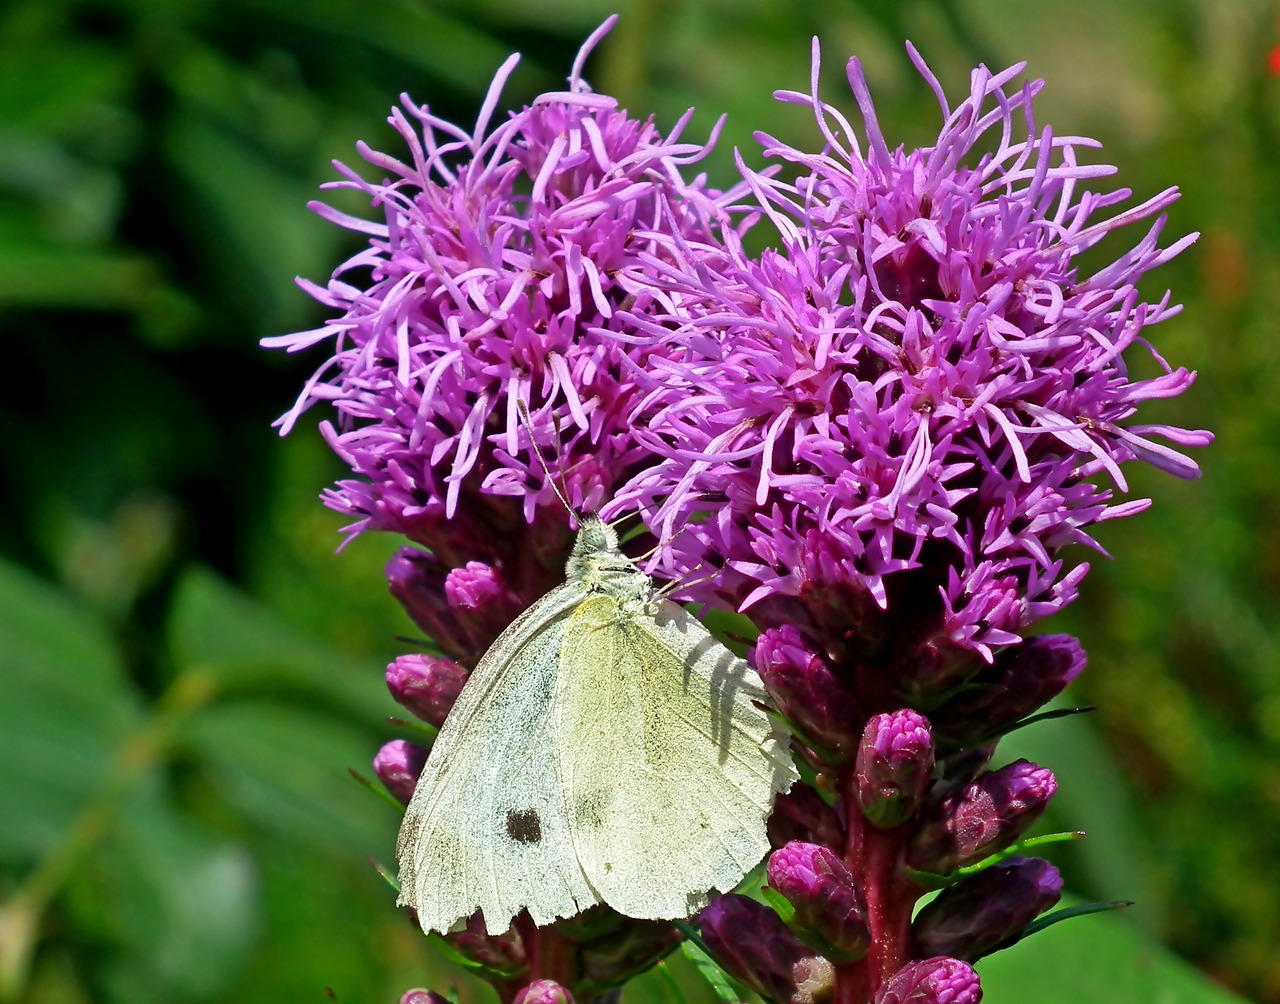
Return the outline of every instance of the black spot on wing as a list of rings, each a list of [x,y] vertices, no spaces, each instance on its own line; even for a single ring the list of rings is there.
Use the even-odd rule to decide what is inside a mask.
[[[538,843],[542,838],[541,822],[537,811],[533,809],[508,810],[506,816],[506,829],[509,836],[519,843],[524,844]]]

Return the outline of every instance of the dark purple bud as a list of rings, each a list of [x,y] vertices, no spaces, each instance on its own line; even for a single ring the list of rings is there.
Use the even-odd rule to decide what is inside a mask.
[[[383,746],[375,756],[372,763],[375,774],[389,792],[404,805],[408,805],[428,756],[429,749],[404,740],[392,740]]]
[[[914,835],[907,851],[907,864],[912,868],[938,874],[948,874],[958,867],[973,863],[1014,843],[1043,812],[1056,790],[1056,780],[1052,772],[1025,760],[1018,760],[999,769],[982,774],[974,781],[924,809],[926,819]]]
[[[950,956],[974,962],[996,946],[1020,932],[1038,916],[1059,901],[1063,885],[1058,870],[1046,860],[1015,856],[967,877],[946,889],[919,911],[913,923],[913,934],[918,954]]]
[[[408,654],[399,657],[388,665],[386,672],[387,686],[394,699],[417,717],[438,728],[442,725],[469,675],[466,669],[456,662],[444,658],[419,654]]]
[[[406,992],[402,995],[399,1004],[449,1004],[446,998],[434,992],[421,989],[414,989]]]
[[[856,961],[866,954],[870,941],[865,898],[841,858],[828,847],[794,841],[770,855],[767,867],[768,884],[784,897],[796,911],[791,925],[809,945],[836,964]]]
[[[876,827],[888,829],[901,825],[918,811],[929,788],[934,767],[934,749],[928,720],[910,708],[873,716],[864,729],[856,760],[857,799],[864,816]]]
[[[682,940],[680,932],[669,923],[659,921],[627,920],[611,932],[583,943],[578,952],[579,971],[584,981],[599,987],[619,985],[649,967],[659,959],[670,953]]]
[[[446,653],[457,658],[475,658],[482,652],[484,646],[478,646],[447,600],[445,584],[449,569],[433,555],[417,548],[407,547],[402,549],[384,566],[390,591],[416,625]]]
[[[997,736],[1021,719],[1034,712],[1063,691],[1083,670],[1087,658],[1078,641],[1070,635],[1048,635],[1036,637],[1000,651],[993,664],[977,674],[955,695],[933,713],[936,730],[951,745],[963,745]]]
[[[518,976],[527,969],[527,956],[523,941],[515,925],[511,926],[507,932],[499,935],[486,934],[485,924],[480,914],[476,913],[468,919],[465,929],[445,936],[446,940],[457,950],[471,960],[510,979]]]
[[[554,981],[547,979],[537,979],[518,992],[513,999],[512,1004],[574,1004],[574,1000],[569,991]]]
[[[845,843],[845,829],[838,812],[824,801],[815,789],[804,783],[795,783],[787,793],[778,797],[767,824],[771,846],[781,847],[793,840],[800,840],[832,847],[843,847]]]
[[[760,635],[753,654],[752,661],[783,716],[794,726],[801,740],[827,764],[847,763],[856,754],[858,712],[852,697],[839,682],[815,644],[791,624],[768,629]]]
[[[898,690],[905,704],[915,707],[933,708],[950,692],[970,679],[986,666],[985,660],[970,647],[958,644],[949,637],[940,636],[918,646],[903,658],[903,674],[899,681]]]
[[[444,582],[445,594],[450,607],[457,616],[461,616],[472,636],[483,648],[487,648],[492,642],[528,605],[517,592],[509,587],[498,568],[476,561],[469,561],[465,566],[450,570]]]
[[[967,963],[953,958],[938,957],[907,963],[875,995],[873,1004],[980,1004],[983,994],[978,975]]]
[[[713,901],[700,915],[701,934],[708,948],[722,967],[742,983],[771,1000],[796,1004],[822,1000],[829,995],[834,979],[834,971],[830,963],[807,947],[788,929],[775,912],[762,904],[741,895],[730,894]]]

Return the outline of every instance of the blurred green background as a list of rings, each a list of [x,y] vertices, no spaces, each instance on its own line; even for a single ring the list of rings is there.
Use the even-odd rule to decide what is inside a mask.
[[[754,159],[753,129],[816,146],[806,114],[771,101],[773,88],[807,88],[809,36],[823,38],[828,96],[853,112],[840,72],[849,53],[862,57],[889,139],[927,143],[938,123],[936,104],[903,55],[904,38],[918,44],[952,95],[964,93],[969,66],[1024,60],[1049,83],[1036,108],[1057,132],[1096,136],[1138,198],[1181,185],[1167,237],[1198,229],[1202,240],[1145,285],[1150,298],[1171,286],[1187,313],[1152,332],[1165,357],[1201,373],[1189,396],[1150,407],[1143,419],[1217,431],[1194,485],[1134,468],[1134,494],[1155,496],[1155,510],[1100,532],[1115,561],[1096,558],[1079,604],[1048,628],[1079,633],[1092,657],[1073,699],[1100,706],[1096,716],[1041,725],[1013,751],[1042,758],[1063,780],[1051,824],[1091,834],[1056,857],[1079,896],[1138,901],[1126,916],[1075,920],[981,965],[990,1001],[1207,1001],[1217,996],[1161,944],[1245,997],[1280,1003],[1280,642],[1275,628],[1280,560],[1275,474],[1280,464],[1280,80],[1268,59],[1280,39],[1280,9],[1270,0],[1080,0],[1031,4],[1015,0],[676,0],[620,3],[381,0],[9,0],[0,7],[0,327],[9,368],[0,407],[0,1003],[300,1001],[395,1002],[404,988],[462,979],[400,914],[367,857],[390,860],[397,813],[349,778],[395,730],[380,673],[413,629],[386,594],[380,568],[399,541],[369,535],[335,556],[340,521],[316,497],[341,471],[308,421],[283,442],[270,428],[324,353],[297,358],[258,349],[259,337],[317,325],[324,313],[291,283],[296,273],[321,281],[356,244],[304,209],[335,157],[354,163],[357,138],[399,154],[384,116],[402,90],[458,122],[471,122],[493,71],[511,50],[526,54],[504,106],[560,85],[581,39],[616,7],[624,17],[587,69],[594,84],[667,127],[690,104],[704,133],[726,111],[728,130],[707,171],[728,185],[734,144]],[[662,982],[627,999],[663,1000]],[[463,981],[464,1000],[488,999]]]

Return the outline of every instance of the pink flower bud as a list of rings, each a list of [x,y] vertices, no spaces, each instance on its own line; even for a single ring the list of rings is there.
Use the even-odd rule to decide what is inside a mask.
[[[856,752],[858,712],[854,700],[837,678],[813,642],[794,626],[785,625],[763,631],[757,642],[752,661],[783,716],[790,721],[804,743],[812,749],[824,763],[838,764],[851,760]]]
[[[1056,790],[1056,781],[1051,771],[1020,759],[997,770],[984,773],[973,782],[926,808],[927,819],[914,836],[907,852],[907,862],[913,869],[947,875],[960,866],[973,863],[1014,843],[1043,812]]]
[[[1063,883],[1057,869],[1046,860],[1014,856],[966,878],[946,889],[919,911],[913,923],[913,934],[918,953],[926,955],[945,955],[974,962],[1000,943],[1017,934],[1060,899]]]
[[[744,896],[730,894],[713,901],[700,915],[701,935],[717,962],[742,983],[771,1000],[788,1002],[823,1000],[834,979],[834,971],[829,962],[804,945],[785,925],[773,910]]]
[[[835,963],[853,962],[865,955],[870,943],[866,905],[862,892],[839,856],[829,848],[809,843],[793,841],[772,854],[767,865],[768,883],[787,900],[795,910],[792,926],[810,946]]]
[[[937,957],[906,963],[875,995],[874,1004],[979,1004],[983,995],[978,975],[967,963],[953,958]]]
[[[388,689],[395,700],[419,718],[438,728],[442,725],[459,694],[469,675],[466,669],[452,660],[428,655],[408,654],[399,657],[387,666],[386,679]]]
[[[875,826],[886,829],[898,826],[916,814],[930,785],[934,764],[934,749],[928,720],[910,708],[893,713],[873,716],[865,726],[856,761],[857,800],[863,813]]]
[[[383,746],[375,756],[372,764],[375,774],[387,790],[403,804],[407,805],[411,799],[430,750],[426,748],[404,740],[392,740]]]
[[[511,1004],[574,1004],[574,999],[569,991],[553,980],[545,979],[539,979],[531,983],[517,993]]]

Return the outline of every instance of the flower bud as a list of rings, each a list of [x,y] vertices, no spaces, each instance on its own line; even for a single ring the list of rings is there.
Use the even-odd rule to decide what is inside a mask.
[[[1063,883],[1057,869],[1046,860],[1015,856],[967,877],[946,889],[920,910],[913,923],[913,937],[919,954],[950,956],[972,962],[1019,932],[1060,899]]]
[[[810,843],[794,841],[771,854],[767,867],[768,884],[784,897],[796,911],[791,925],[810,946],[832,961],[839,964],[856,961],[866,954],[870,941],[865,898],[841,858],[829,848]]]
[[[1037,710],[1064,690],[1083,670],[1087,658],[1077,639],[1068,635],[1047,635],[1035,637],[1000,651],[993,663],[974,676],[964,688],[932,713],[936,733],[952,746],[963,745],[997,736],[1021,719]]]
[[[507,585],[499,568],[476,561],[469,561],[466,565],[450,570],[444,581],[444,591],[450,608],[463,619],[472,639],[482,648],[487,648],[492,642],[527,606],[518,593]]]
[[[407,805],[411,799],[430,750],[426,748],[404,740],[392,740],[384,745],[375,756],[372,763],[375,774],[387,790],[402,804]]]
[[[417,548],[407,547],[401,549],[385,566],[390,592],[400,603],[414,623],[446,653],[456,658],[475,658],[482,651],[473,641],[466,628],[450,605],[445,592],[445,583],[449,569],[433,555]]]
[[[838,812],[824,801],[815,789],[804,783],[795,783],[786,794],[778,796],[767,824],[769,840],[773,847],[781,847],[793,840],[801,840],[833,847],[843,847],[845,842],[845,829]]]
[[[388,689],[395,700],[417,717],[438,728],[442,725],[469,675],[466,669],[452,660],[423,654],[408,654],[396,658],[386,669],[386,681]]]
[[[752,661],[783,716],[795,727],[801,740],[815,752],[824,763],[836,764],[848,762],[856,753],[857,735],[855,729],[858,713],[852,697],[840,683],[811,640],[795,627],[784,625],[768,629],[760,635],[753,654]]]
[[[406,992],[402,995],[399,1004],[449,1004],[446,998],[434,992],[421,989],[414,989]]]
[[[1020,759],[997,770],[984,773],[968,785],[926,808],[926,820],[916,832],[907,851],[907,864],[914,869],[947,875],[958,867],[973,863],[1014,843],[1043,812],[1056,790],[1056,781],[1051,771]]]
[[[825,999],[835,978],[831,964],[808,948],[788,929],[775,912],[762,904],[741,895],[728,894],[712,902],[700,915],[701,934],[709,950],[730,975],[770,1000],[792,1004],[802,1004]]]
[[[569,991],[553,980],[545,979],[537,979],[519,991],[513,999],[512,1004],[574,1004],[574,1000]]]
[[[514,923],[505,933],[498,935],[488,935],[481,914],[477,913],[469,918],[463,930],[445,936],[446,940],[458,951],[469,959],[495,972],[510,978],[516,977],[527,969],[527,956],[523,941]]]
[[[910,708],[895,713],[874,715],[865,726],[856,761],[856,797],[864,816],[874,825],[883,829],[895,828],[916,814],[930,785],[934,764],[934,749],[928,720]]]
[[[580,972],[584,981],[595,987],[615,986],[646,969],[677,946],[682,939],[678,930],[672,924],[662,921],[628,920],[612,931],[582,944],[578,954]]]
[[[873,1004],[979,1004],[983,995],[978,975],[967,963],[953,958],[937,957],[906,963],[876,994]]]

